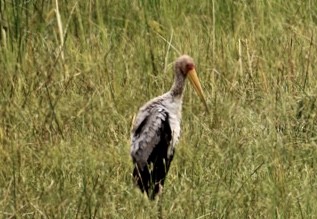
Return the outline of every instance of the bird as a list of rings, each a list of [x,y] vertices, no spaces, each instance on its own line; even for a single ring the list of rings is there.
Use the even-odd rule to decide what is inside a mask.
[[[131,144],[130,153],[134,166],[132,175],[134,183],[144,194],[144,191],[150,200],[154,200],[162,192],[165,180],[175,153],[175,146],[178,142],[180,135],[180,130],[183,95],[186,83],[186,78],[188,78],[204,105],[208,113],[208,108],[204,94],[199,80],[196,71],[195,63],[191,57],[187,55],[181,55],[174,63],[174,81],[170,90],[162,95],[154,98],[143,105],[139,110],[133,122],[131,133]]]

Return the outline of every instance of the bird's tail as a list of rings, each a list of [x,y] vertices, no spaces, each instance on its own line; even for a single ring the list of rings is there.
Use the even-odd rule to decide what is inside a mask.
[[[146,193],[149,197],[150,181],[150,173],[148,169],[149,168],[143,168],[143,170],[136,165],[135,166],[133,172],[133,177],[135,184],[139,187],[142,192],[146,192]]]
[[[157,195],[161,193],[164,180],[160,180],[156,179],[155,175],[151,176],[151,174],[148,167],[144,167],[142,171],[140,167],[139,169],[137,165],[135,165],[135,167],[133,171],[133,178],[135,183],[140,189],[142,193],[145,192],[149,198],[149,199],[154,200]]]

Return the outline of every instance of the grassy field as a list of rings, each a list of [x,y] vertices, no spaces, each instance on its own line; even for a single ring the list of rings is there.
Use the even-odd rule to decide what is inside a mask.
[[[317,1],[247,0],[180,1],[154,0],[109,1],[93,0],[87,1],[5,0],[0,3],[0,218],[218,218],[317,218],[317,212],[317,35]],[[184,99],[182,133],[166,184],[164,194],[159,201],[151,202],[132,185],[132,163],[129,155],[131,122],[134,114],[144,102],[168,90],[172,82],[172,63],[181,53],[186,53],[194,58],[211,113],[207,114],[192,88],[188,86]]]

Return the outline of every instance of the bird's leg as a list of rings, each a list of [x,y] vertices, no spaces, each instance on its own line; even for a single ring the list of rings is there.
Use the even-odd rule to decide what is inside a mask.
[[[160,182],[158,186],[159,187],[158,192],[159,197],[163,192],[163,186]]]
[[[158,217],[159,219],[163,219],[163,206],[162,208],[163,199],[159,198],[162,196],[158,196],[157,206],[158,208]]]

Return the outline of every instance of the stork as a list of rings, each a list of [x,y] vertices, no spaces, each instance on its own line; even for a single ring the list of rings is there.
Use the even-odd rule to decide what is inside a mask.
[[[133,175],[134,182],[140,189],[142,193],[146,192],[147,196],[153,201],[156,196],[162,192],[163,185],[173,159],[176,145],[180,136],[180,127],[183,95],[185,87],[186,78],[188,78],[199,96],[203,102],[208,112],[208,109],[200,83],[196,73],[194,61],[189,55],[183,55],[178,58],[174,64],[174,82],[170,90],[166,93],[151,100],[141,107],[134,121],[131,136],[131,150],[130,152],[134,166]]]

